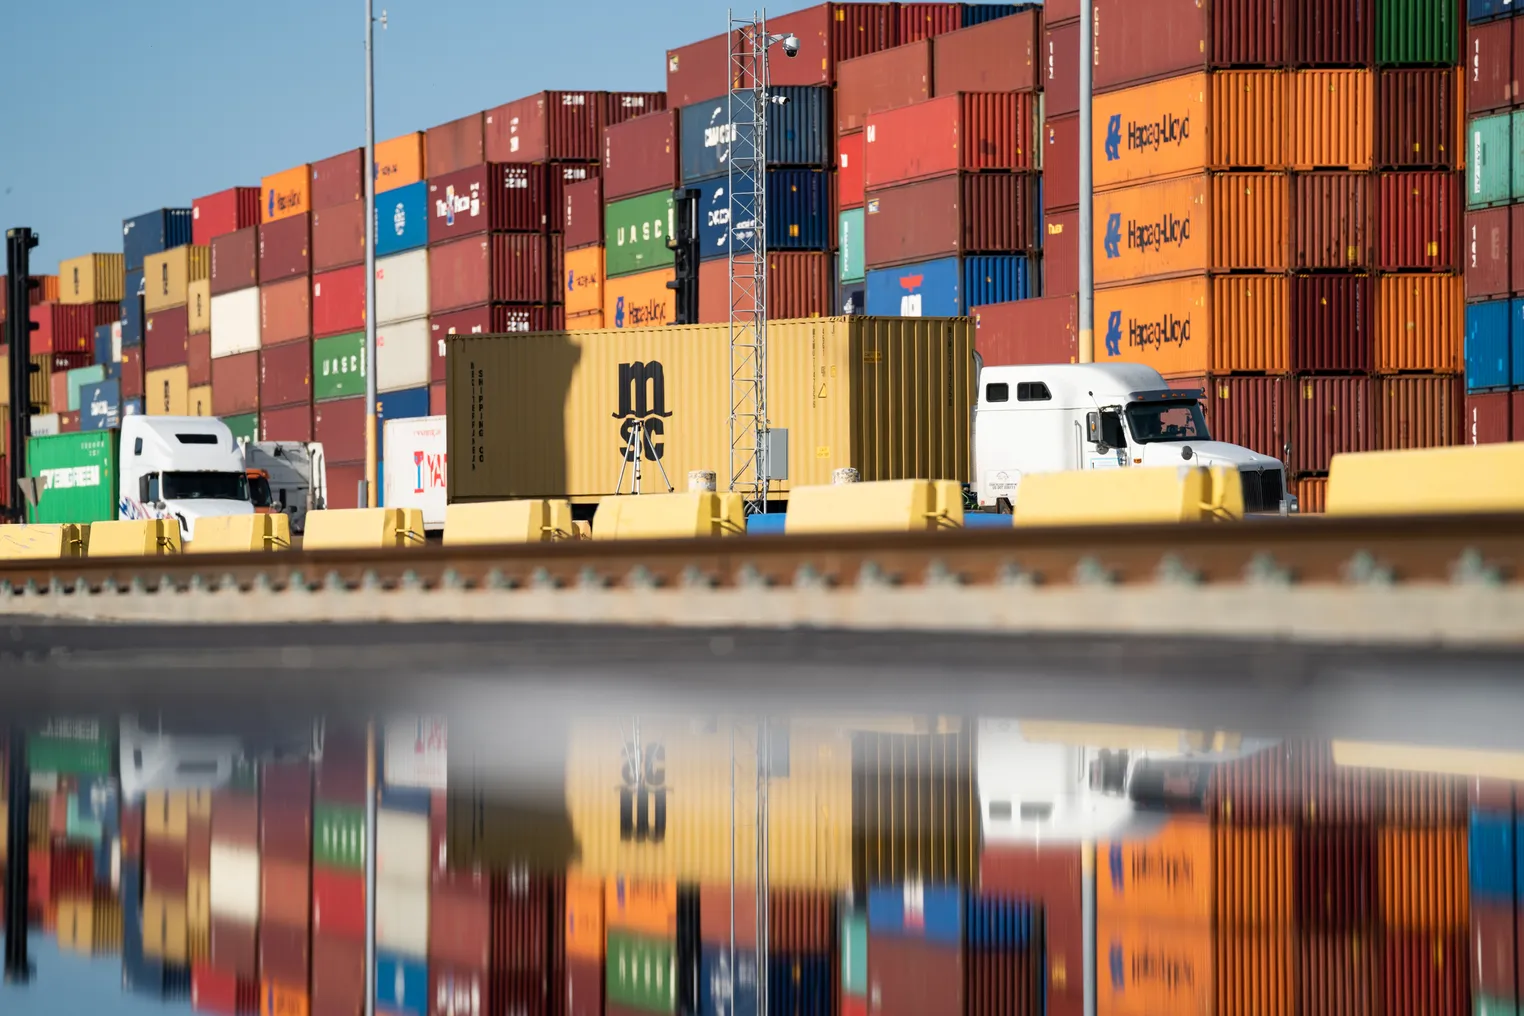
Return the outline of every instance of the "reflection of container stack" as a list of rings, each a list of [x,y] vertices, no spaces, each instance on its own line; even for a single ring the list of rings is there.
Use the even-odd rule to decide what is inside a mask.
[[[190,286],[209,281],[210,250],[206,247],[183,245],[146,257],[144,264],[144,336],[143,345],[145,376],[144,409],[148,415],[211,415],[211,394],[209,377],[192,395],[190,381]]]
[[[996,1016],[1001,1013],[1016,1016],[1035,1016],[1043,1011],[1043,947],[1040,922],[1032,907],[1025,901],[1007,897],[978,895],[970,897],[966,932],[965,995],[970,1016]]]
[[[604,915],[604,887],[603,880],[572,873],[567,878],[565,927],[567,1016],[600,1016],[603,1010],[605,938]]]
[[[565,969],[558,927],[563,923],[560,879],[531,874],[523,870],[489,872],[477,869],[434,872],[429,906],[428,953],[428,995],[437,1013],[484,1011],[537,1014],[550,1012],[565,990]]]
[[[964,1011],[964,900],[961,888],[919,883],[909,883],[869,889],[867,965],[869,1007],[872,1012],[886,1016],[960,1016]]]
[[[1505,781],[1480,778],[1472,782],[1468,848],[1469,856],[1471,939],[1471,987],[1477,1013],[1492,1016],[1516,1013],[1518,1004],[1516,911],[1517,907],[1516,815],[1514,785]]]
[[[606,961],[606,1013],[611,1016],[639,1013],[674,1014],[678,1011],[678,890],[675,882],[632,879],[616,876],[605,881]]]
[[[234,977],[246,991],[258,992],[257,927],[260,915],[259,801],[253,786],[220,790],[213,794],[210,862],[211,966],[222,975]]]
[[[185,792],[155,792],[145,795],[142,881],[141,942],[144,958],[143,983],[166,982],[175,977],[189,982],[190,949],[189,944],[189,841],[190,799]]]
[[[312,797],[313,771],[309,762],[267,763],[262,767],[260,786],[260,885],[258,949],[261,990],[266,999],[288,999],[298,1008],[306,1008],[310,973],[311,947],[310,930],[313,811]],[[271,1003],[274,1012],[298,1011],[295,1007]]]
[[[832,897],[824,893],[784,889],[773,891],[769,904],[769,1010],[777,1012],[828,1012],[833,994],[832,937],[835,917]],[[756,955],[756,887],[737,883],[735,890],[735,976],[731,977],[730,944],[730,885],[716,883],[700,890],[699,969],[700,1011],[706,1016],[722,1016],[728,1012],[741,1016],[756,1013],[757,976]],[[735,1004],[730,1008],[725,991],[734,982]],[[685,958],[679,955],[680,970],[687,970]],[[864,962],[861,952],[856,963],[860,968]],[[860,982],[855,990],[860,996],[864,990]]]
[[[377,817],[376,958],[376,999],[378,1007],[419,1014],[428,1006],[430,912],[431,836],[428,792],[385,787]]]
[[[841,967],[840,977],[841,1007],[842,1016],[867,1016],[869,1011],[868,988],[868,930],[866,911],[843,908],[840,920],[839,944]]]
[[[324,739],[322,760],[317,764],[313,831],[311,1012],[316,1016],[362,1011],[365,992],[365,813],[367,788],[366,745],[355,736],[345,736],[330,729]]]

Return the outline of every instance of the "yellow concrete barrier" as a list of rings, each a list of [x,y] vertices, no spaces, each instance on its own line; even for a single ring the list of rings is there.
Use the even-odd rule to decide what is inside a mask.
[[[180,553],[182,548],[178,521],[172,519],[145,519],[98,522],[90,525],[87,556],[100,558],[117,557],[174,555]]]
[[[1327,489],[1325,514],[1348,516],[1371,515],[1511,512],[1524,510],[1524,443],[1510,443],[1404,451],[1339,454],[1332,459]]]
[[[785,519],[785,534],[859,532],[912,532],[961,527],[963,522],[961,485],[953,481],[898,480],[877,482],[803,486],[792,489]]]
[[[570,503],[564,500],[524,500],[453,504],[447,505],[443,543],[448,546],[546,542],[576,538]]]
[[[189,553],[268,552],[291,549],[290,518],[283,513],[249,515],[203,518],[196,521],[193,540],[184,548]]]
[[[313,550],[400,548],[421,546],[425,539],[422,525],[422,512],[417,509],[384,508],[332,509],[308,512],[303,537],[303,550]]]
[[[29,560],[75,558],[85,556],[89,535],[89,526],[70,524],[30,524],[24,525],[9,524],[0,526],[0,560]]]
[[[689,538],[739,535],[745,532],[744,502],[738,493],[694,492],[651,495],[627,495],[606,497],[600,502],[591,527],[593,540]]]
[[[1151,467],[1024,474],[1019,484],[1014,512],[1016,526],[1067,525],[1093,525],[1224,520],[1243,518],[1242,482],[1235,467],[1177,467]]]

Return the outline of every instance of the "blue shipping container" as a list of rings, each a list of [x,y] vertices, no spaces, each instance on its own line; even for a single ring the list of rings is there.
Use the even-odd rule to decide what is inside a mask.
[[[147,256],[192,243],[192,211],[188,208],[165,208],[123,220],[123,249],[126,272],[140,271]]]
[[[1015,14],[1018,6],[1012,4],[964,4],[963,9],[962,27],[968,27]],[[1040,6],[1043,0],[1036,0],[1028,5]]]
[[[769,1012],[794,1016],[829,1016],[832,1010],[830,956],[813,954],[793,955],[771,955],[769,963]]]
[[[1014,519],[1012,515],[990,512],[966,511],[964,515],[963,525],[965,529],[1008,529],[1013,527]]]
[[[757,1002],[756,953],[753,949],[738,947],[736,951],[736,982],[734,986],[734,1005],[731,1004],[731,984],[729,946],[705,944],[702,949],[699,991],[701,1016],[756,1016]]]
[[[1499,17],[1511,15],[1514,11],[1515,5],[1513,0],[1468,0],[1467,11],[1468,20],[1472,22],[1484,21]]]
[[[873,316],[934,317],[951,317],[960,315],[964,306],[961,291],[961,266],[958,258],[950,257],[936,260],[891,268],[871,270],[866,273],[866,313]]]
[[[108,378],[112,376],[109,369],[119,361],[120,336],[121,332],[120,319],[116,323],[97,326],[95,330],[94,347],[94,362],[108,367]]]
[[[1027,902],[1011,898],[975,896],[969,900],[967,919],[967,942],[973,947],[1007,951],[1017,951],[1025,948],[1031,938],[1033,911]],[[1013,524],[1012,516],[992,515],[982,516],[1001,520],[1007,528]],[[969,513],[964,519],[980,517],[980,513]]]
[[[89,431],[119,428],[121,413],[120,382],[116,380],[106,380],[87,387],[81,392],[81,430]]]
[[[1510,304],[1510,319],[1509,340],[1511,348],[1511,385],[1524,388],[1524,299],[1515,298]]]
[[[963,937],[963,892],[958,886],[912,885],[896,885],[871,888],[868,894],[868,924],[870,933],[895,937],[911,937],[954,945],[960,944]]]
[[[379,462],[382,455],[384,424],[387,420],[425,417],[429,415],[429,389],[426,387],[379,394],[378,401],[380,405],[379,420],[376,430],[377,436],[377,457]]]
[[[380,806],[386,810],[417,815],[429,815],[431,801],[429,789],[423,788],[398,786],[382,782],[380,789]]]
[[[769,250],[827,250],[830,243],[830,216],[829,178],[825,172],[805,169],[774,169],[767,172],[767,246]],[[723,176],[694,184],[700,191],[699,224],[701,259],[713,259],[728,256],[728,239],[733,234],[749,241],[755,226],[755,217],[745,201],[737,211],[735,227],[727,229],[731,213],[727,178]]]
[[[1524,868],[1524,857],[1516,856],[1516,821],[1511,813],[1472,810],[1470,818],[1468,861],[1471,894],[1475,898],[1483,898],[1512,906],[1515,895],[1516,871]]]
[[[770,166],[824,167],[831,164],[834,132],[830,88],[814,86],[780,86],[770,90],[771,95],[784,101],[768,111],[767,161]],[[754,151],[754,141],[746,133],[751,128],[737,128],[730,120],[727,96],[683,107],[680,112],[680,143],[683,183],[708,179],[726,172],[733,148],[738,153]],[[749,96],[737,97],[745,104],[735,119],[745,122],[750,121]]]
[[[142,397],[137,398],[122,400],[120,414],[122,417],[134,415],[144,415],[144,402]]]
[[[840,286],[838,305],[840,313],[849,316],[865,315],[867,311],[867,293],[866,282]]]
[[[1465,362],[1467,390],[1472,391],[1506,388],[1509,384],[1511,365],[1511,310],[1510,301],[1500,300],[1468,305],[1466,309]],[[1519,305],[1524,301],[1512,301]]]
[[[964,308],[1028,299],[1032,294],[1029,260],[1023,255],[980,255],[965,258],[963,286]]]
[[[384,256],[423,247],[427,245],[428,202],[426,181],[419,182],[375,195],[374,220],[376,230],[375,247],[377,256]]]
[[[751,515],[746,516],[746,530],[749,535],[780,535],[784,533],[786,522],[786,514],[782,512]]]
[[[424,961],[377,949],[375,956],[376,974],[376,1005],[398,1012],[426,1016],[428,1009],[428,967]]]
[[[121,345],[125,348],[140,346],[143,340],[145,316],[143,298],[145,290],[143,271],[140,269],[125,273],[125,297],[122,302],[121,329],[122,334]]]

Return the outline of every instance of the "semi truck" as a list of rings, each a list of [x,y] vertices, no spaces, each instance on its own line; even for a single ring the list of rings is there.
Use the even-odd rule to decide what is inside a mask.
[[[980,367],[973,423],[971,493],[979,511],[1011,513],[1024,474],[1078,470],[1195,465],[1236,467],[1241,477],[1245,511],[1256,514],[1297,512],[1297,499],[1288,491],[1282,461],[1243,447],[1212,439],[1201,404],[1202,390],[1171,388],[1159,372],[1148,366],[1126,363]]]
[[[192,542],[198,518],[253,514],[243,455],[228,426],[216,417],[122,416],[120,428],[30,438],[28,445],[28,473],[37,483],[37,500],[29,510],[30,521],[42,523],[76,523],[155,518],[177,520],[182,542]]]
[[[286,513],[289,517],[292,536],[302,536],[307,512],[325,508],[327,502],[326,463],[322,444],[309,442],[262,442],[240,441],[243,462],[250,484],[250,495],[257,513]]]

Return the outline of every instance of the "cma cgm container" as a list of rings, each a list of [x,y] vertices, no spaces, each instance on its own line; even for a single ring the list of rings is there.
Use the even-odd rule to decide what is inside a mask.
[[[769,169],[766,174],[766,245],[769,250],[826,250],[832,246],[832,221],[830,215],[830,176],[819,169]],[[698,219],[701,259],[727,257],[730,236],[748,237],[755,232],[755,210],[747,196],[732,210],[727,177],[721,177],[693,184],[700,193]],[[733,217],[734,224],[727,227]]]
[[[1237,372],[1283,373],[1290,369],[1290,280],[1284,276],[1256,275],[1219,276],[1196,275],[1183,278],[1101,289],[1095,292],[1096,361],[1143,362],[1168,377]]]
[[[1034,167],[1035,97],[1028,93],[961,93],[869,115],[864,155],[865,184],[869,189],[943,175],[961,170],[1026,170]]]
[[[450,428],[451,460],[465,465],[450,470],[450,501],[553,495],[589,499],[614,493],[630,429],[638,418],[659,441],[653,454],[672,477],[727,461],[726,438],[714,421],[727,418],[728,348],[720,325],[516,336],[513,340],[466,336],[449,338],[450,417],[467,424]],[[834,468],[855,466],[867,480],[923,476],[962,478],[967,471],[969,408],[973,386],[971,321],[894,321],[830,318],[776,322],[770,328],[770,403],[777,425],[791,428],[790,484],[826,482]],[[936,382],[893,396],[899,368],[920,362]],[[546,435],[535,455],[524,455],[521,435],[531,430]]]
[[[831,93],[826,88],[774,87],[769,92],[786,100],[768,112],[768,134],[765,147],[768,165],[823,167],[830,164],[832,148]],[[729,99],[724,97],[683,107],[680,112],[682,181],[687,182],[709,178],[724,172],[737,138],[746,129],[730,122]],[[743,105],[750,101],[748,93],[740,93],[745,98],[737,119],[744,123],[753,116]],[[745,138],[742,143],[748,150],[753,142]]]

